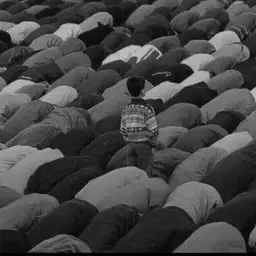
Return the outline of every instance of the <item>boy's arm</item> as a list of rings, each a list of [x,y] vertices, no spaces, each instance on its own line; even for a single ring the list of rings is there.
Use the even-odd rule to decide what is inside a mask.
[[[124,121],[124,118],[121,118],[120,130],[121,136],[122,134],[124,138],[125,137],[127,136],[126,128],[126,125]]]
[[[159,131],[157,123],[155,114],[151,115],[149,115],[151,116],[147,119],[146,124],[148,128],[149,133],[149,137],[150,141],[153,146],[156,146],[157,141],[158,137]]]

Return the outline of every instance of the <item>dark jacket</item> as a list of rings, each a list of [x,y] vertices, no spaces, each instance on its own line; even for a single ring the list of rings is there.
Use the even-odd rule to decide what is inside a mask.
[[[217,96],[217,92],[208,88],[206,83],[205,85],[205,83],[203,82],[198,83],[184,88],[174,96],[167,101],[164,105],[165,108],[168,108],[176,104],[181,103],[189,103],[194,105],[200,108],[207,103],[213,99]]]
[[[100,23],[98,23],[98,27],[89,31],[87,31],[79,35],[78,38],[84,42],[87,47],[91,46],[92,45],[96,45],[102,42],[105,38],[109,34],[113,31],[113,28],[109,25],[103,25]]]
[[[236,196],[231,200],[229,201],[222,207],[213,212],[207,219],[204,224],[215,222],[225,222],[230,224],[234,227],[238,229],[241,233],[246,241],[248,241],[250,233],[255,226],[256,210],[256,190],[244,192]]]
[[[28,233],[29,241],[32,247],[47,239],[48,239],[60,234],[65,234],[74,236],[78,236],[90,223],[92,219],[98,212],[97,208],[90,204],[84,201],[74,199],[63,203],[53,210],[47,215],[39,220]]]
[[[119,129],[115,131],[113,131],[107,132],[99,136],[87,146],[82,150],[81,155],[88,156],[92,156],[96,158],[98,162],[100,167],[104,170],[105,170],[108,163],[114,154],[121,148],[126,144],[124,140],[122,135],[120,133]]]
[[[138,223],[140,218],[137,210],[133,207],[125,205],[118,205],[101,212],[95,216],[92,220],[90,224],[82,233],[79,238],[87,244],[90,248],[92,252],[103,252],[112,249],[119,240],[125,235]],[[99,230],[101,231],[99,234]]]
[[[78,170],[72,173],[61,180],[53,187],[49,193],[49,195],[53,196],[54,197],[61,203],[68,201],[73,199],[78,192],[92,180],[102,175],[104,172],[100,167],[96,166],[90,166]]]
[[[98,135],[96,131],[90,127],[88,127],[82,130],[71,130],[66,134],[61,134],[56,137],[52,142],[50,146],[50,148],[56,149],[56,148],[60,150],[63,154],[65,156],[76,156],[80,155],[82,149],[93,141]]]
[[[238,112],[232,111],[220,111],[211,119],[206,123],[206,125],[211,124],[218,125],[222,127],[224,129],[230,134],[234,132],[239,124],[245,119],[245,116],[242,114]]]
[[[144,215],[140,222],[126,235],[119,240],[114,248],[115,252],[120,253],[158,253],[171,252],[179,246],[183,242],[189,237],[196,228],[195,224],[189,215],[185,211],[180,209],[176,207],[168,207],[163,209],[150,212],[148,214]]]
[[[206,126],[202,126],[196,127],[181,135],[172,147],[175,148],[188,152],[193,153],[202,148],[210,146],[217,141],[228,135],[227,131],[217,125],[204,125]]]
[[[223,159],[213,168],[211,172],[204,177],[201,182],[208,184],[214,187],[220,194],[224,203],[224,204],[232,199],[237,195],[245,191],[251,182],[255,179],[256,175],[255,171],[256,165],[256,142],[254,141],[245,147],[238,150],[232,153]]]
[[[45,194],[49,193],[53,187],[66,177],[82,168],[89,167],[97,166],[97,162],[93,157],[75,156],[70,156],[66,157],[63,157],[45,164],[44,164],[37,169],[34,174],[31,175],[27,184],[27,187],[24,192],[26,194],[36,193]]]

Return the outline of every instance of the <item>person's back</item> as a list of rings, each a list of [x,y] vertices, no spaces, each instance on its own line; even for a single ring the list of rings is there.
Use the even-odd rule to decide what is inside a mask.
[[[127,80],[127,88],[129,93],[131,97],[131,103],[129,104],[123,109],[122,114],[120,131],[123,136],[124,140],[128,143],[144,143],[148,144],[152,147],[155,147],[156,145],[158,134],[158,128],[155,115],[155,112],[152,106],[148,104],[142,97],[144,96],[145,79],[141,77],[132,77]]]

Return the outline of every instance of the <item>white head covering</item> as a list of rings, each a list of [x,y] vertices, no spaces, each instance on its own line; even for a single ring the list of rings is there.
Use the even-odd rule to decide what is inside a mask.
[[[203,221],[216,209],[223,206],[222,198],[215,188],[207,184],[192,181],[181,185],[174,190],[174,192],[170,194],[163,208],[171,206],[175,206],[180,208],[187,212],[197,226],[200,226]]]

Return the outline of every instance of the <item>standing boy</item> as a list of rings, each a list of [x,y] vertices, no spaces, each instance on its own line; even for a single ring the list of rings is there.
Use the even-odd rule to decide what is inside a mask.
[[[148,145],[152,148],[155,148],[158,136],[158,128],[155,115],[155,112],[152,106],[150,105],[142,98],[145,94],[145,79],[142,77],[130,77],[127,81],[127,87],[129,94],[131,97],[131,102],[123,109],[122,114],[120,131],[123,136],[124,140],[128,143],[144,143]]]

